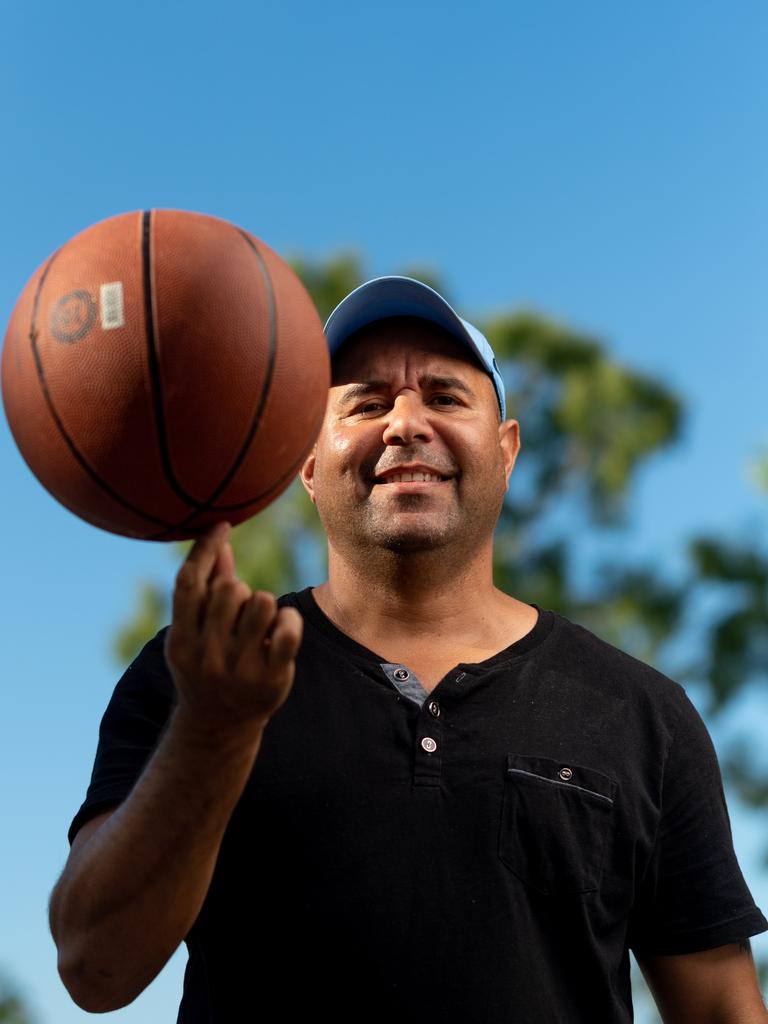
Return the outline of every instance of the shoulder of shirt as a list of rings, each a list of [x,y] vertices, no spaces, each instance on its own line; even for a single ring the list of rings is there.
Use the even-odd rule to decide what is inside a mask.
[[[590,687],[608,691],[615,698],[636,701],[645,699],[654,704],[662,703],[677,711],[690,702],[683,686],[654,667],[603,639],[587,628],[572,621],[559,613],[554,613],[556,627],[552,641],[548,646],[548,659],[563,660],[563,670],[579,677]]]

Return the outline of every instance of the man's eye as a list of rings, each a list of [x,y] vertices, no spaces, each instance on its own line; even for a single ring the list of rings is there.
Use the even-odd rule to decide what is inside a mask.
[[[388,403],[382,400],[368,400],[353,409],[353,415],[374,415],[389,407]],[[430,403],[446,407],[456,406],[460,404],[457,398],[451,395],[445,394],[433,395],[429,400]]]

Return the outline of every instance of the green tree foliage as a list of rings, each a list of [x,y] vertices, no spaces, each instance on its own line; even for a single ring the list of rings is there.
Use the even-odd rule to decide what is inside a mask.
[[[682,588],[665,581],[651,568],[627,565],[617,549],[610,564],[591,570],[577,563],[579,542],[586,531],[619,535],[624,524],[634,475],[652,455],[677,441],[683,416],[679,399],[662,384],[617,363],[599,341],[531,313],[513,313],[483,325],[507,375],[510,414],[520,421],[523,449],[496,534],[496,580],[503,589],[578,620],[607,639],[647,660],[654,660],[682,611]]]
[[[0,1024],[33,1024],[33,1019],[29,1011],[22,1002],[21,998],[4,979],[0,978]]]
[[[718,712],[746,686],[759,675],[765,675],[768,664],[768,560],[757,548],[718,537],[700,537],[691,542],[690,551],[698,582],[728,596],[727,604],[709,628],[705,655],[698,674],[707,681],[712,713]]]

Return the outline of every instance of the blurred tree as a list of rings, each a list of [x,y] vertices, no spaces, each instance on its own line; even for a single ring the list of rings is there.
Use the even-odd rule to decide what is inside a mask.
[[[33,1019],[30,1012],[23,1003],[19,994],[15,992],[7,981],[0,977],[0,1024],[33,1024]]]

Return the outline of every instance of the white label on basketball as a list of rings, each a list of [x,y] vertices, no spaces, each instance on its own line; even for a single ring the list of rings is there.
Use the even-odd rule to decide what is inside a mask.
[[[119,281],[100,285],[101,327],[106,330],[122,327],[125,323],[124,316],[123,283]]]

